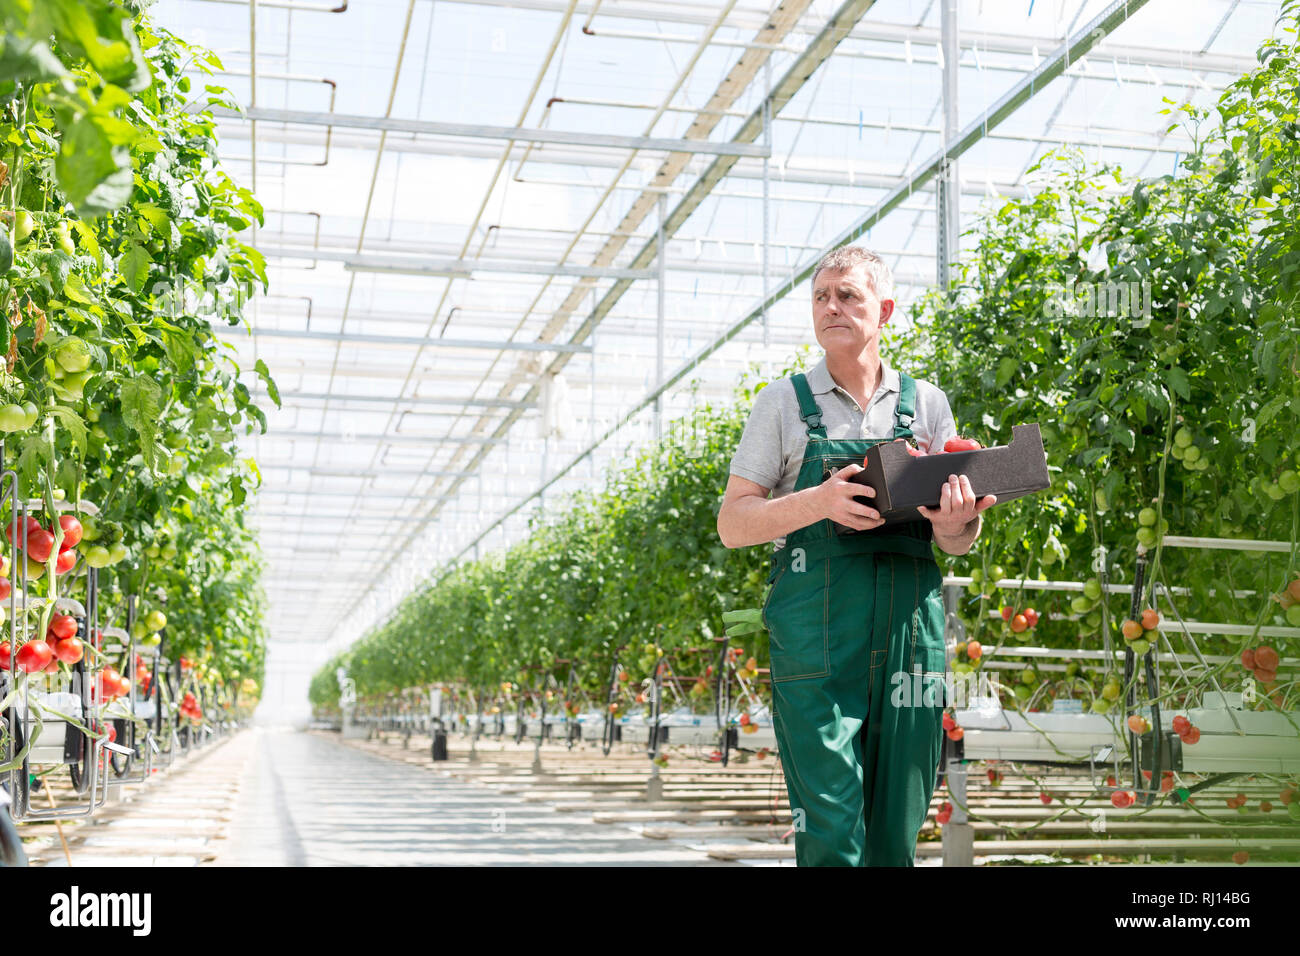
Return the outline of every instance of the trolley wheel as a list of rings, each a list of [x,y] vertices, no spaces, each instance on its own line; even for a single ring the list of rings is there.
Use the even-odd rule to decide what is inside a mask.
[[[124,755],[110,751],[110,762],[114,775],[119,778],[129,773],[132,767],[135,757],[134,752]],[[126,718],[119,718],[112,721],[115,732],[116,742],[124,746],[134,746],[134,735],[132,731],[132,740],[130,744],[126,744],[128,725],[133,732],[134,726],[133,721],[129,726]]]

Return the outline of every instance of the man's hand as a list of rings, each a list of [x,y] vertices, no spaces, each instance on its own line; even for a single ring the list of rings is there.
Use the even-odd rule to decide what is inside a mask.
[[[876,509],[854,501],[855,496],[874,497],[876,493],[873,487],[849,481],[850,477],[864,470],[860,464],[852,463],[838,470],[816,489],[819,518],[828,518],[840,524],[859,531],[871,530],[884,524],[884,520]]]
[[[943,550],[951,554],[966,553],[979,531],[978,516],[997,502],[996,496],[989,495],[977,500],[967,476],[950,475],[948,480],[941,489],[939,506],[935,508],[918,507],[919,514],[931,521],[935,538]]]

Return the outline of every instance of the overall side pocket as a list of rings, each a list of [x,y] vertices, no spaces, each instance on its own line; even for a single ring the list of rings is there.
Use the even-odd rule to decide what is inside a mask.
[[[763,611],[763,620],[770,634],[771,678],[775,682],[828,677],[830,672],[827,617],[829,592],[827,578],[829,571],[828,558],[808,562],[805,570],[795,571],[788,562],[783,566],[774,581]]]

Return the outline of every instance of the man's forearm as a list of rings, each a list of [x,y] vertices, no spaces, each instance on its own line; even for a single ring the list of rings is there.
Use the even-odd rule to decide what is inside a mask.
[[[982,515],[977,514],[960,532],[954,535],[947,535],[934,528],[934,539],[942,551],[951,555],[963,555],[968,553],[979,534],[982,526]]]
[[[773,499],[764,499],[754,495],[747,495],[728,504],[719,515],[718,529],[723,543],[727,548],[737,548],[771,542],[794,531],[812,524],[821,519],[811,495],[816,489],[811,488]]]

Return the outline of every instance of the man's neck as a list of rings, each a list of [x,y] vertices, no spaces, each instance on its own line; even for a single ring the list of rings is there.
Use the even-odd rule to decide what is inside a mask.
[[[864,411],[881,383],[883,371],[879,355],[878,348],[870,348],[856,354],[826,353],[827,368],[834,382],[854,397]]]

